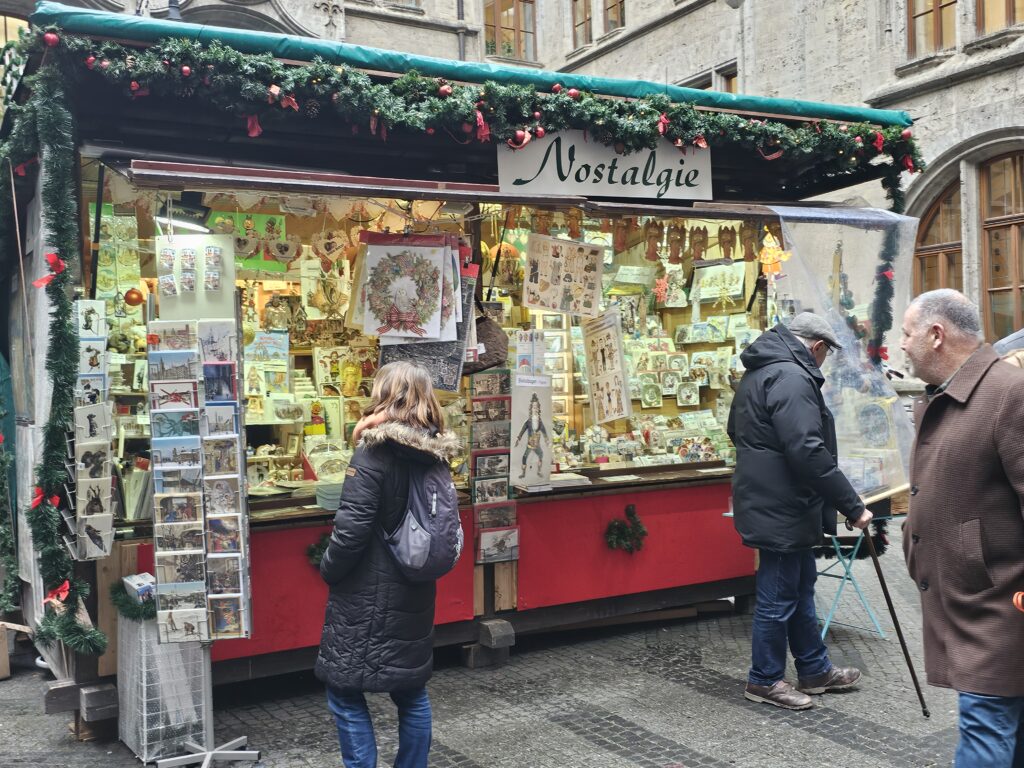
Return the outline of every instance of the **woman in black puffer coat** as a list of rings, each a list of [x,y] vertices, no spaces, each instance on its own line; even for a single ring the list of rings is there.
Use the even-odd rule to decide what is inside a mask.
[[[431,710],[425,687],[432,670],[435,582],[410,582],[399,571],[379,532],[397,530],[406,512],[409,479],[407,467],[411,463],[447,462],[460,450],[455,434],[444,431],[443,415],[426,369],[400,361],[383,366],[376,375],[371,402],[352,437],[357,446],[348,469],[332,535],[319,569],[330,588],[320,649],[314,674],[328,686],[328,705],[335,717],[345,768],[377,768],[377,747],[363,692],[388,692],[398,708],[400,745],[394,768],[426,768],[431,739]]]

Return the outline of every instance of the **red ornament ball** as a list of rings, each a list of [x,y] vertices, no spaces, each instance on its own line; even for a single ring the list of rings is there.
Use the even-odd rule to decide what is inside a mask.
[[[131,81],[129,86],[130,90],[134,92],[139,90],[140,88],[140,84],[136,81],[132,80],[134,81]]]
[[[839,125],[839,130],[844,133],[848,131],[848,126],[844,125]]]
[[[545,129],[541,126],[537,126],[534,130],[534,135],[538,138],[544,138],[546,133]]]
[[[901,133],[901,139],[908,140],[913,136],[911,128],[905,128]]]
[[[520,129],[515,132],[514,137],[514,141],[518,144],[522,144],[525,140],[527,135],[525,131]]]
[[[145,298],[141,291],[136,288],[131,288],[124,293],[124,302],[130,306],[139,306],[144,302]]]
[[[187,65],[183,65],[180,70],[183,77],[190,77],[192,72],[191,67]]]
[[[161,62],[165,68],[169,68],[171,64],[170,60],[165,59]]]
[[[462,129],[463,133],[467,134],[471,134],[474,130],[475,126],[471,123],[465,121],[462,125]]]
[[[580,98],[581,94],[579,90],[574,88],[570,88],[567,93],[570,98],[577,100]]]
[[[110,65],[110,61],[105,59],[100,62],[100,68],[104,70],[106,70]]]
[[[449,97],[453,94],[453,90],[452,86],[448,84],[443,84],[438,89],[438,94],[442,97]]]
[[[854,140],[860,146],[863,142],[863,138],[860,136],[856,136]]]
[[[89,55],[85,60],[85,64],[90,70],[94,67],[96,60],[95,56]]]
[[[427,127],[425,132],[429,135],[434,135],[435,131],[436,130],[432,127]]]
[[[43,36],[43,40],[46,46],[52,48],[56,47],[59,44],[60,40],[59,36],[53,32],[46,32]]]
[[[542,116],[540,111],[535,111],[533,114],[534,119],[539,120]]]
[[[562,90],[562,85],[559,83],[557,83],[553,85],[551,89],[553,93],[557,94],[561,92]]]

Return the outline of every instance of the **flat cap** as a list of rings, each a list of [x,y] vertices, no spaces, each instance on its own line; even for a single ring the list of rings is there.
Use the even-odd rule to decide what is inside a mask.
[[[823,317],[809,312],[802,312],[794,317],[787,327],[793,334],[806,339],[825,341],[830,346],[836,349],[843,349],[830,325]]]

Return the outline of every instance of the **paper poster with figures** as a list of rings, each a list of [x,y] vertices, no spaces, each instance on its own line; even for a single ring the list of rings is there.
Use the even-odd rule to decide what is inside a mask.
[[[602,246],[540,235],[530,234],[528,238],[527,263],[523,293],[523,305],[531,308],[551,310],[587,317],[595,317],[599,314],[602,283],[602,267],[606,248]]]
[[[378,235],[368,244],[365,260],[365,312],[363,330],[366,335],[416,339],[440,339],[442,316],[443,273],[447,254],[445,237],[408,237],[400,235]]]
[[[602,423],[631,416],[632,410],[626,373],[620,315],[618,307],[613,307],[598,317],[584,322],[583,331],[587,378],[589,385],[592,412],[596,423]]]
[[[518,374],[513,377],[511,435],[510,480],[517,486],[531,491],[549,488],[552,460],[552,393],[550,377]]]

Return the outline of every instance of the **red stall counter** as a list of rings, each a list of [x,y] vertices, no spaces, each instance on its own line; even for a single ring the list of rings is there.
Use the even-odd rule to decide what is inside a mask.
[[[250,569],[252,604],[252,638],[243,640],[220,640],[213,643],[212,658],[215,662],[319,646],[328,591],[316,568],[309,563],[305,550],[331,530],[331,525],[315,522],[250,528]],[[471,548],[467,548],[454,569],[438,581],[435,624],[444,625],[474,619],[473,596],[474,564]],[[153,547],[148,544],[139,547],[138,570],[153,573]],[[462,509],[459,514],[468,540],[473,529],[472,509]]]

